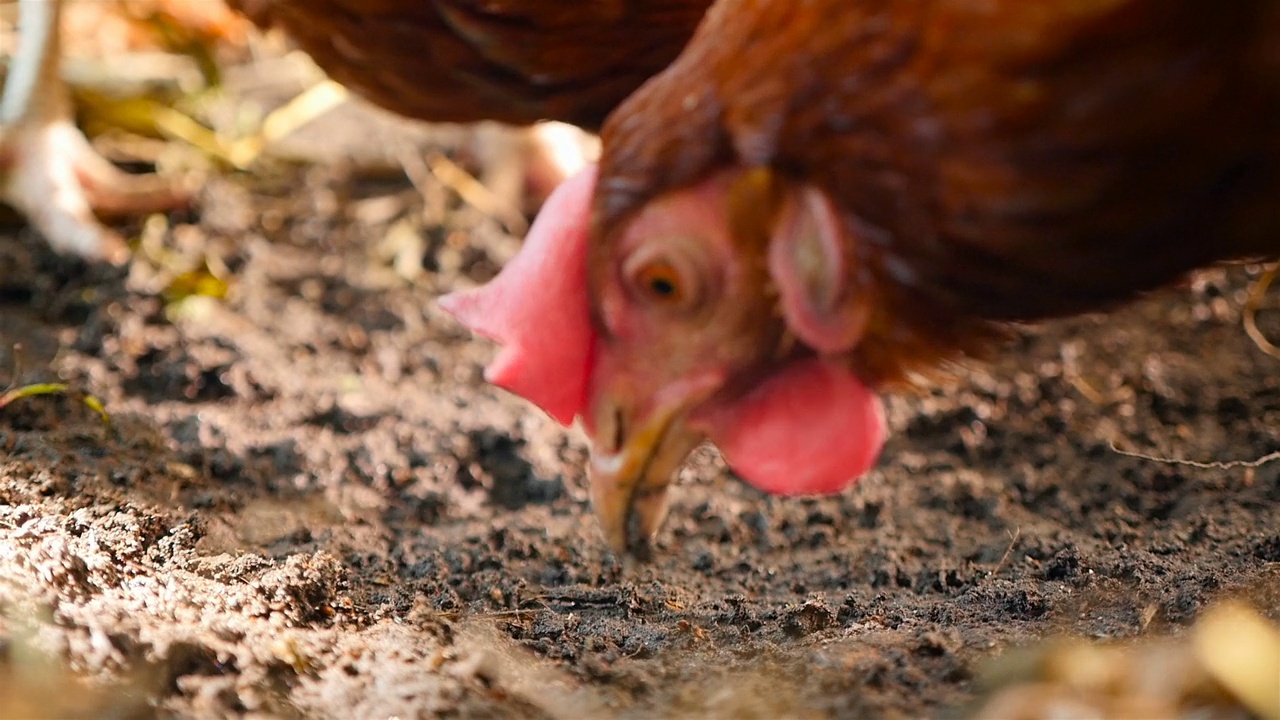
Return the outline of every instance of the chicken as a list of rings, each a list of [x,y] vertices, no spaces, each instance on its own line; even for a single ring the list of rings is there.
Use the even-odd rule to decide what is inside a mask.
[[[1219,260],[1277,256],[1280,246],[1280,0],[1210,4],[1194,0],[809,0],[718,0],[677,61],[621,103],[603,127],[601,163],[557,189],[531,231],[524,250],[491,284],[442,299],[445,310],[505,347],[486,375],[566,424],[580,417],[593,449],[588,481],[604,535],[615,551],[643,553],[664,516],[668,483],[691,449],[709,439],[741,478],[773,493],[836,492],[876,463],[885,431],[877,393],[900,389],[991,349],[1009,324],[1108,308]]]
[[[229,0],[260,25],[280,27],[334,79],[382,107],[408,117],[436,122],[496,121],[520,127],[551,119],[596,132],[608,113],[635,88],[676,58],[712,0],[452,0]],[[516,207],[523,190],[528,190],[535,205],[570,172],[580,169],[590,154],[590,141],[562,126],[540,125],[513,139],[516,161],[524,164],[515,180],[523,186],[497,195]]]
[[[95,152],[72,121],[71,99],[59,73],[62,0],[18,0],[21,37],[0,98],[0,200],[23,212],[56,251],[117,262],[129,255],[124,240],[100,224],[94,213],[137,213],[175,208],[187,202],[188,194],[181,188],[157,176],[125,174]]]

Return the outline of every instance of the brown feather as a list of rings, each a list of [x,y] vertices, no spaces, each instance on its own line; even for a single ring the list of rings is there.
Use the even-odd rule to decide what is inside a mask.
[[[617,103],[676,57],[712,0],[353,0],[229,0],[260,25],[283,27],[333,78],[389,110],[420,119],[458,122],[492,120],[524,125],[541,120],[561,120],[595,130]]]
[[[1226,4],[1189,0],[809,0],[720,0],[677,61],[622,104],[603,129],[604,148],[593,228],[605,245],[629,215],[650,199],[734,166],[773,168],[779,175],[823,189],[840,209],[847,233],[857,240],[850,274],[876,308],[868,335],[851,354],[851,362],[871,380],[901,381],[951,359],[980,352],[1008,321],[1025,321],[1106,308],[1214,261],[1278,253],[1280,238],[1280,0],[1238,0]]]

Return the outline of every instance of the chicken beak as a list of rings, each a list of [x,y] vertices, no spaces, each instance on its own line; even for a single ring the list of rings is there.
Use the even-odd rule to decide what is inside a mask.
[[[675,474],[688,456],[704,439],[701,434],[691,431],[684,425],[682,407],[663,408],[634,426],[627,421],[627,414],[616,406],[601,411],[588,472],[592,503],[606,541],[618,556],[631,555],[641,560],[649,559],[651,541],[665,517],[667,506],[667,490]]]

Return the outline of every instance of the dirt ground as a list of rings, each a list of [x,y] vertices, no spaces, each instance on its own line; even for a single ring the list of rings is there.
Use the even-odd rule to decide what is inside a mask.
[[[1280,448],[1280,361],[1263,355],[1240,328],[1247,269],[1216,270],[1109,317],[1089,317],[1024,331],[996,363],[964,373],[953,385],[886,404],[893,433],[877,470],[839,497],[771,499],[734,480],[709,450],[683,472],[654,563],[622,566],[605,552],[587,502],[582,438],[480,380],[492,346],[470,337],[432,304],[437,293],[487,280],[518,246],[511,233],[440,185],[415,190],[400,173],[376,173],[349,158],[212,177],[193,211],[125,228],[150,238],[128,269],[61,260],[19,224],[0,230],[0,385],[60,380],[105,402],[110,428],[72,396],[31,397],[0,410],[0,692],[10,692],[8,712],[85,717],[878,717],[955,716],[969,710],[981,668],[1008,648],[1062,633],[1109,640],[1182,633],[1213,600],[1241,595],[1280,619],[1280,464],[1207,470],[1126,456],[1112,448],[1202,460],[1253,459]],[[341,112],[314,131],[341,154],[387,147],[386,135],[347,128]],[[181,292],[214,275],[227,282],[226,299]],[[1262,313],[1261,328],[1280,338],[1280,313]]]

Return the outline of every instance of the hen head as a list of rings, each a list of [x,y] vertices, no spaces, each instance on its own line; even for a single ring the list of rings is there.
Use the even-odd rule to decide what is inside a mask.
[[[738,476],[767,492],[783,495],[836,492],[856,480],[876,462],[885,434],[879,398],[836,356],[856,343],[867,321],[858,303],[846,302],[841,249],[833,211],[819,193],[792,190],[764,170],[723,172],[687,189],[654,199],[609,234],[593,233],[590,215],[596,174],[591,168],[560,187],[543,208],[520,254],[487,286],[442,298],[443,307],[472,329],[506,346],[487,372],[487,379],[537,404],[565,425],[579,416],[591,441],[590,493],[606,539],[616,551],[643,554],[665,515],[667,486],[690,452],[705,440],[715,444]]]

